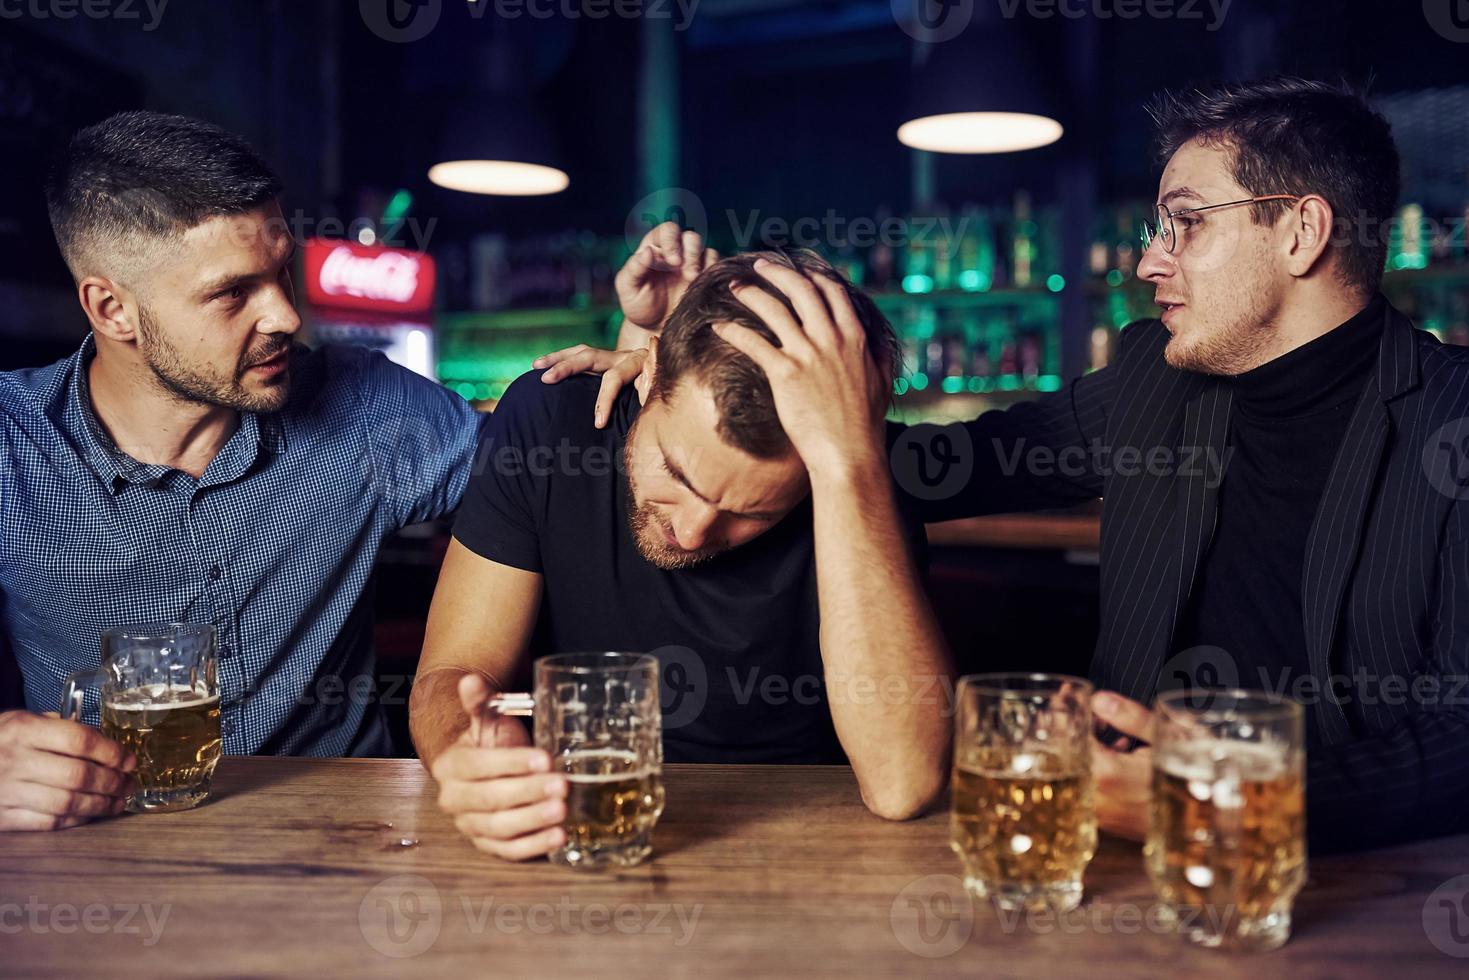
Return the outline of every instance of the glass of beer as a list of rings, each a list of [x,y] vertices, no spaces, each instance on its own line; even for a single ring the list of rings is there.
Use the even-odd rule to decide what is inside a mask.
[[[1293,902],[1306,877],[1303,710],[1298,703],[1262,692],[1181,690],[1159,695],[1156,712],[1150,828],[1144,852],[1148,874],[1163,905],[1166,920],[1186,939],[1204,946],[1260,951],[1277,948],[1289,938]]]
[[[1092,685],[1084,679],[1062,675],[1001,673],[966,676],[959,681],[949,842],[963,864],[965,886],[974,897],[990,897],[1001,909],[1072,911],[1081,901],[1083,874],[1096,850],[1097,832],[1090,767]]]
[[[212,776],[221,753],[221,714],[216,672],[215,633],[210,625],[157,624],[114,628],[102,633],[100,670],[76,673],[66,680],[60,714],[63,719],[80,720],[85,688],[99,687],[101,732],[135,754],[137,789],[127,803],[130,812],[154,812],[194,808],[210,796]]]
[[[536,745],[550,753],[553,772],[561,772],[567,778],[565,844],[549,855],[551,862],[579,869],[637,865],[651,853],[651,833],[663,810],[661,717],[658,660],[646,654],[609,652],[552,655],[535,662],[534,721]]]

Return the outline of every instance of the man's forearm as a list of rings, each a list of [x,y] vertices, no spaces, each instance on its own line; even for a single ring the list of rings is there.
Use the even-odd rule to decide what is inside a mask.
[[[886,469],[880,457],[832,473],[811,475],[821,626],[821,644],[834,726],[851,762],[869,808],[883,817],[902,818],[918,814],[942,789],[946,776],[951,739],[949,700],[953,670],[951,660],[923,591],[899,521]]]
[[[426,768],[430,767],[439,754],[459,739],[469,726],[469,721],[460,702],[458,688],[460,679],[470,670],[452,667],[442,667],[416,678],[410,699],[410,733],[418,755]],[[498,686],[493,679],[485,677],[494,692],[498,692]]]

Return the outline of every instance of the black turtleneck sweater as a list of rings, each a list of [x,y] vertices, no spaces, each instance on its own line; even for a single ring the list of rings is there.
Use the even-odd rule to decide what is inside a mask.
[[[1309,673],[1302,609],[1302,582],[1306,542],[1344,433],[1378,358],[1385,303],[1380,294],[1351,319],[1311,342],[1231,380],[1232,396],[1228,461],[1219,493],[1216,529],[1176,635],[1175,649],[1180,652],[1205,645],[1224,649],[1232,659],[1242,688],[1278,690]],[[1181,670],[1191,676],[1212,669],[1180,663]],[[1193,676],[1196,682],[1228,683],[1234,678]]]

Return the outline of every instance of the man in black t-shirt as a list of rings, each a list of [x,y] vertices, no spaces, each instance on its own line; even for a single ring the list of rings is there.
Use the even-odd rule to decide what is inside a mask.
[[[949,735],[943,692],[951,669],[915,572],[912,534],[901,521],[890,484],[882,413],[898,352],[891,328],[871,302],[813,254],[741,256],[713,264],[691,284],[661,330],[643,369],[644,406],[631,390],[611,403],[602,428],[592,423],[596,384],[582,377],[553,387],[530,373],[510,387],[491,421],[436,592],[411,712],[415,743],[441,787],[440,802],[479,849],[514,860],[541,855],[559,845],[565,783],[517,719],[497,718],[472,745],[465,729],[490,692],[525,683],[530,653],[615,649],[655,653],[690,704],[665,704],[665,757],[671,762],[851,762],[867,806],[882,817],[903,818],[919,812],[943,788]]]

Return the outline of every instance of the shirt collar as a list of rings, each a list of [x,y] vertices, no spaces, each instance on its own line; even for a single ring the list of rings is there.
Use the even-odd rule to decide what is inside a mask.
[[[95,338],[89,333],[77,353],[73,355],[64,415],[66,426],[92,468],[114,494],[128,484],[155,486],[173,469],[165,465],[140,463],[119,449],[101,424],[92,405],[88,375],[89,366],[96,353]],[[206,470],[201,485],[227,482],[243,474],[257,460],[260,450],[280,454],[287,450],[285,427],[278,413],[262,414],[241,411],[239,427]]]

